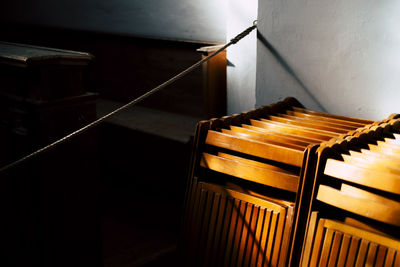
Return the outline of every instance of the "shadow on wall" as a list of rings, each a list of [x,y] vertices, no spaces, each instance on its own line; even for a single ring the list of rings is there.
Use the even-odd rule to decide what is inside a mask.
[[[257,32],[257,39],[270,51],[273,56],[286,72],[290,74],[292,77],[300,86],[304,91],[318,106],[323,112],[328,112],[320,102],[310,91],[307,87],[300,79],[289,65],[285,59],[265,37],[258,31]]]

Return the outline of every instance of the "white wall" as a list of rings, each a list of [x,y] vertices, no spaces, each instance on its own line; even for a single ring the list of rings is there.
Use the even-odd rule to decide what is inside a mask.
[[[89,30],[94,31],[162,38],[209,42],[224,42],[226,37],[226,0],[114,0],[110,1],[104,0],[17,0],[7,1],[0,1],[0,21],[7,21],[37,25],[50,25],[64,28]]]
[[[381,120],[392,113],[400,113],[399,101],[400,97],[400,1],[396,0],[299,0],[295,1],[283,0],[264,0],[259,2],[258,24],[261,37],[257,43],[257,95],[256,105],[263,105],[275,102],[287,96],[295,96],[308,107],[327,111],[333,113]]]
[[[239,113],[251,109],[255,107],[256,99],[256,32],[255,30],[239,42],[227,49],[227,58],[228,62],[227,73],[227,110],[228,114]],[[253,21],[257,19],[257,10],[258,0],[228,0],[227,31],[227,41],[228,41],[247,28],[253,25]]]

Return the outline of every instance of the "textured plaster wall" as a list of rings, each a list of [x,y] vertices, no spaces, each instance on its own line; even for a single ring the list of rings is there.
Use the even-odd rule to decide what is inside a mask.
[[[295,1],[283,0],[264,0],[259,2],[259,37],[257,43],[256,106],[275,102],[287,96],[295,96],[309,108],[324,110],[333,113],[375,119],[382,119],[392,113],[400,113],[400,21],[400,0],[384,0],[380,1],[366,0],[299,0]]]
[[[227,53],[228,66],[227,67],[227,110],[228,114],[239,113],[254,108],[256,103],[256,44],[256,32],[255,30],[238,43],[228,48]],[[241,32],[253,24],[253,21],[257,19],[257,12],[258,0],[228,0],[227,19],[227,42]]]
[[[162,38],[210,42],[224,42],[226,37],[226,0],[117,0],[108,1],[104,0],[78,0],[74,1],[66,0],[15,0],[11,1],[0,1],[0,22],[4,21],[42,25],[50,25],[63,28],[76,29],[123,34]]]

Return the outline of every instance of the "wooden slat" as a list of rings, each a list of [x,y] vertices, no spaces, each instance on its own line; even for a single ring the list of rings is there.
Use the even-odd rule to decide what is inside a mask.
[[[394,262],[394,266],[400,266],[400,251],[398,250],[397,249]]]
[[[383,266],[388,267],[392,267],[393,265],[396,252],[394,249],[390,248],[389,248],[387,253],[385,261],[385,265]]]
[[[331,249],[333,239],[334,231],[331,229],[326,229],[326,230],[323,242],[321,255],[320,257],[319,266],[327,266]]]
[[[314,139],[327,141],[331,139],[332,137],[336,137],[338,135],[330,134],[323,133],[325,134],[323,134],[319,132],[310,130],[309,128],[293,125],[288,125],[283,123],[268,121],[250,120],[251,125],[256,127],[263,128],[285,133],[296,135],[303,137]]]
[[[342,156],[344,162],[347,163],[361,167],[368,168],[370,166],[371,162],[369,162],[366,160],[362,158],[352,156],[344,154],[340,155]]]
[[[290,261],[290,252],[291,254],[290,248],[292,245],[293,240],[292,235],[293,230],[295,222],[295,217],[294,219],[295,213],[295,209],[294,205],[290,205],[292,206],[288,206],[284,220],[284,227],[282,233],[282,239],[280,247],[279,255],[278,266],[281,267],[287,266],[289,261]]]
[[[250,262],[250,266],[256,266],[258,257],[260,253],[261,249],[261,245],[263,231],[268,231],[268,229],[264,229],[268,227],[268,226],[264,227],[265,223],[265,220],[269,220],[269,215],[268,210],[260,206],[259,210],[259,214],[257,222],[257,224],[255,232],[254,242],[252,250],[252,254]]]
[[[246,128],[235,126],[230,126],[231,130],[243,133],[250,134],[255,136],[259,136],[265,138],[279,142],[296,145],[303,147],[305,147],[311,143],[307,142],[288,137],[288,136],[274,134],[257,131]]]
[[[399,157],[400,155],[400,150],[396,148],[386,147],[381,147],[376,145],[368,144],[370,151],[382,153],[384,153],[391,156]]]
[[[240,243],[238,254],[236,262],[236,266],[242,266],[244,260],[246,249],[247,240],[252,233],[251,232],[250,226],[253,214],[254,205],[250,203],[247,203],[246,213],[245,214],[243,224],[243,229],[241,234]]]
[[[301,266],[307,267],[309,265],[311,257],[312,248],[314,241],[314,235],[317,227],[318,219],[318,212],[313,211],[311,215],[308,225],[306,236],[305,243],[303,246],[301,261]]]
[[[387,153],[383,153],[380,151],[374,151],[366,149],[361,149],[361,153],[368,156],[369,157],[386,158],[392,159],[395,158],[399,158]]]
[[[350,244],[351,240],[351,236],[347,234],[344,234],[343,237],[341,246],[338,259],[337,266],[345,266],[345,264],[347,257],[348,251]]]
[[[307,119],[318,120],[345,126],[354,128],[358,128],[362,127],[367,124],[366,123],[362,123],[354,122],[346,120],[340,119],[331,118],[317,115],[309,114],[301,112],[293,111],[289,110],[285,112],[289,115],[306,118]]]
[[[325,132],[332,134],[343,134],[348,132],[348,130],[340,129],[335,128],[326,126],[322,126],[318,124],[308,121],[296,119],[291,119],[283,117],[279,117],[270,115],[265,118],[261,118],[261,121],[274,121],[283,123],[287,124],[296,125],[308,128],[312,130],[321,131]]]
[[[224,223],[228,221],[229,221],[230,217],[229,216],[230,214],[228,210],[228,201],[226,197],[221,196],[220,198],[219,211],[217,215],[217,219],[214,237],[212,251],[210,256],[210,260],[207,262],[206,260],[205,266],[212,266],[216,264],[216,262],[220,248],[221,243],[224,238],[223,232],[224,228]]]
[[[396,209],[400,210],[400,204],[399,202],[382,196],[374,193],[369,192],[365,190],[346,184],[342,183],[340,191],[346,194],[355,196],[359,198],[362,198],[376,202],[384,204],[393,208]]]
[[[356,259],[358,249],[360,242],[360,238],[359,238],[356,236],[352,236],[348,253],[346,261],[346,267],[353,267]]]
[[[318,190],[317,199],[325,203],[360,215],[377,220],[388,223],[393,225],[400,226],[400,209],[380,203],[363,198],[359,198],[356,196],[347,194],[336,189],[324,185],[320,185]]]
[[[274,266],[278,266],[280,253],[281,253],[281,248],[286,221],[287,216],[285,215],[289,212],[286,210],[279,213],[279,214],[276,231],[275,235],[275,239],[272,247],[273,251],[271,261],[271,265]]]
[[[293,107],[293,110],[299,112],[303,112],[303,113],[315,115],[322,116],[330,118],[341,119],[343,120],[355,122],[367,124],[371,124],[375,121],[370,120],[357,118],[345,116],[338,115],[321,112],[309,110],[307,109],[295,107]]]
[[[374,266],[379,267],[383,266],[384,264],[384,263],[386,256],[387,251],[387,247],[381,246],[379,246],[377,254],[376,259]]]
[[[344,162],[332,159],[328,159],[325,167],[324,174],[337,178],[359,184],[389,192],[400,194],[400,176],[380,171],[372,170],[365,168],[358,167]],[[380,181],[378,184],[376,181],[378,176]]]
[[[337,263],[340,248],[342,239],[342,235],[343,236],[341,232],[335,231],[333,241],[331,250],[328,263],[328,267],[332,267],[336,266],[336,261]]]
[[[360,244],[359,251],[358,250],[355,266],[358,267],[363,267],[367,257],[367,255],[369,244],[370,242],[364,239],[362,239]]]
[[[264,137],[259,136],[247,133],[240,132],[228,130],[226,129],[221,129],[221,132],[229,135],[252,140],[264,143],[276,145],[294,149],[301,151],[305,151],[304,150],[306,146],[297,145],[283,142],[269,139]]]
[[[271,223],[273,216],[273,212],[270,210],[266,210],[264,221],[264,225],[263,226],[261,235],[259,248],[257,260],[257,266],[263,266],[266,252],[267,248],[267,243],[269,235],[273,226],[274,228],[273,223]]]
[[[275,197],[271,197],[264,194],[264,195],[260,193],[255,192],[250,189],[245,189],[245,193],[265,200],[276,204],[281,205],[285,207],[289,207],[293,208],[295,204],[295,202],[277,198]],[[237,190],[239,190],[238,188]]]
[[[384,140],[386,143],[400,145],[400,141],[399,138],[384,138]],[[395,135],[395,137],[400,135],[397,135],[399,134]]]
[[[371,165],[373,164],[376,165],[380,165],[384,166],[386,165],[398,168],[400,168],[400,163],[397,158],[391,158],[384,154],[378,153],[364,153],[353,151],[349,151],[351,156],[354,157],[359,158],[359,159],[364,161]]]
[[[378,245],[375,243],[371,242],[369,246],[368,251],[367,257],[365,262],[365,266],[370,266],[370,267],[374,266],[374,264],[377,252]]]
[[[303,142],[312,144],[313,143],[319,143],[325,140],[326,139],[317,139],[296,135],[293,132],[292,134],[283,132],[284,131],[277,131],[272,129],[268,129],[254,126],[252,125],[242,124],[242,127],[248,129],[255,131],[264,133],[269,134],[278,135],[295,140],[298,140]]]
[[[236,223],[235,218],[235,209],[233,209],[234,205],[234,200],[232,197],[228,197],[230,198],[227,198],[227,206],[225,210],[225,218],[223,226],[223,230],[221,234],[221,237],[220,242],[218,248],[218,252],[216,258],[216,262],[215,266],[222,266],[225,258],[225,254],[228,240],[229,240],[229,230],[231,227],[231,223]]]
[[[251,204],[244,202],[242,202],[238,211],[238,216],[237,223],[235,231],[235,236],[233,244],[233,247],[231,255],[230,264],[228,265],[234,266],[238,260],[238,256],[240,255],[240,250],[241,240],[242,236],[247,234],[247,230],[245,226],[246,224],[246,217],[247,209],[250,205],[251,208]]]
[[[278,202],[268,200],[268,199],[255,196],[245,193],[234,190],[228,187],[217,185],[215,184],[205,183],[201,183],[202,188],[230,197],[255,204],[256,205],[270,209],[279,212],[285,212],[287,208],[286,206],[290,205],[294,205],[293,204],[292,202],[288,202],[282,201],[282,203],[276,203]]]
[[[319,118],[306,117],[302,117],[285,114],[278,114],[278,116],[288,119],[295,120],[304,121],[302,122],[312,123],[317,125],[331,128],[346,132],[357,129],[358,127],[350,126],[332,122],[328,121],[322,120]]]
[[[258,221],[260,212],[260,207],[256,205],[253,206],[253,211],[250,222],[249,223],[250,228],[249,229],[249,233],[247,239],[246,249],[243,262],[243,266],[249,266],[251,263],[252,256],[255,245],[253,245],[257,242],[256,235],[256,230],[258,225]]]
[[[381,162],[375,160],[375,161],[371,162],[367,160],[360,158],[347,155],[342,155],[342,157],[345,163],[348,163],[358,167],[374,170],[388,172],[393,174],[400,175],[400,168],[390,166],[385,162],[389,162],[389,160],[384,161],[386,160],[379,161]]]
[[[281,215],[281,213],[275,212],[272,213],[271,223],[268,235],[268,239],[266,247],[266,251],[264,257],[264,263],[270,265],[275,266],[272,264],[272,260],[274,247],[276,240],[276,235],[278,231],[279,219]]]
[[[298,183],[299,179],[296,175],[292,175],[285,173],[272,170],[248,164],[234,160],[224,158],[205,153],[203,155],[201,162],[201,166],[216,171],[220,172],[240,178],[281,189],[287,190],[293,192],[297,192],[298,188]]]
[[[302,163],[304,152],[302,151],[281,146],[274,145],[246,139],[233,136],[214,131],[209,131],[206,140],[206,144],[212,145],[251,155],[292,165],[300,167]]]
[[[279,117],[273,116],[269,116],[266,118],[260,118],[261,121],[267,123],[279,123],[298,128],[318,133],[322,135],[334,137],[340,134],[332,129],[329,128],[329,131],[327,128],[329,127],[320,127],[311,123],[304,123],[300,121],[291,120]],[[321,128],[325,128],[326,129],[321,129]],[[346,132],[342,132],[340,133],[344,133]]]
[[[236,226],[238,221],[239,215],[240,206],[242,202],[238,199],[234,199],[233,206],[233,211],[232,213],[231,222],[228,234],[228,238],[226,244],[226,246],[224,258],[224,265],[228,267],[232,256],[233,242],[235,240]]]
[[[364,149],[361,149],[361,154],[360,158],[364,157],[365,158],[370,162],[374,164],[386,165],[389,167],[394,167],[395,169],[399,169],[400,165],[398,159],[399,157],[395,154],[381,153],[383,152],[377,151],[372,151]],[[352,156],[353,154],[354,156],[355,152],[350,152]]]
[[[368,223],[362,221],[362,219],[356,219],[352,217],[345,217],[343,221],[346,224],[354,227],[372,232],[379,234],[383,234],[385,233],[381,231],[376,228],[372,225]]]
[[[320,219],[318,223],[314,240],[313,245],[313,247],[311,255],[310,266],[317,266],[317,265],[319,261],[322,244],[324,237],[325,232],[324,234],[325,228],[324,230],[325,219]]]
[[[400,150],[400,145],[398,143],[394,142],[386,142],[378,140],[377,142],[377,146],[380,147],[386,147],[388,148]]]
[[[215,193],[210,191],[207,191],[206,203],[205,204],[204,209],[203,216],[199,217],[201,218],[200,239],[197,251],[197,262],[201,264],[204,258],[205,250],[208,234],[210,230],[210,221],[212,213],[212,209],[214,200]]]
[[[211,261],[212,250],[214,243],[215,237],[214,237],[218,232],[216,231],[217,225],[217,219],[220,212],[221,214],[220,207],[220,202],[222,199],[221,194],[216,193],[214,196],[210,219],[208,230],[207,240],[205,246],[205,251],[203,259],[204,261],[204,266],[209,266],[209,262]]]
[[[271,164],[264,163],[259,161],[247,159],[242,157],[236,156],[229,154],[221,152],[218,152],[218,156],[223,158],[237,161],[250,165],[266,169],[278,172],[285,173],[285,174],[298,176],[298,173],[292,172],[276,166]]]

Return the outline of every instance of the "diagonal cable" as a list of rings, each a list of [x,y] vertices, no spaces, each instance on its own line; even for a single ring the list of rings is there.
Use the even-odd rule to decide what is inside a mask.
[[[257,27],[256,21],[254,21],[253,26],[249,27],[220,48],[208,56],[197,62],[183,71],[161,84],[142,95],[135,99],[122,106],[79,129],[46,146],[43,147],[30,154],[19,159],[7,165],[3,166],[0,170],[2,172],[8,169],[16,166],[34,157],[59,145],[76,136],[81,134],[90,129],[94,127],[108,118],[114,115],[119,112],[124,110],[140,102],[155,93],[178,80],[212,58],[213,57],[231,45],[236,43],[246,36]]]

